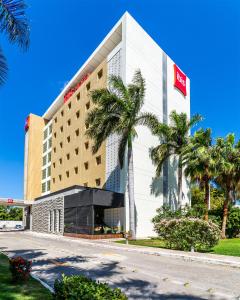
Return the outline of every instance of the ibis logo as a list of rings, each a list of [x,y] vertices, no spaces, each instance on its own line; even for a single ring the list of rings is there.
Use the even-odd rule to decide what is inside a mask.
[[[174,86],[180,91],[181,91],[184,96],[188,95],[187,94],[186,87],[186,75],[180,70],[176,64],[174,64]]]

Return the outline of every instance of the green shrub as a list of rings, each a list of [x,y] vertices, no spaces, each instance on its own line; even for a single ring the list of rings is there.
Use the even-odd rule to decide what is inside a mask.
[[[77,275],[67,276],[63,275],[61,280],[56,280],[54,286],[54,299],[59,300],[106,300],[126,300],[127,298],[121,291],[121,290],[116,288],[114,289],[110,288],[106,283],[100,283],[92,280],[86,277],[81,275]]]
[[[240,234],[240,208],[234,207],[232,207],[229,212],[227,223],[226,232],[228,237],[232,238],[235,237]]]
[[[160,238],[164,240],[169,248],[177,249],[182,250],[191,250],[192,246],[196,251],[203,250],[207,250],[211,248],[217,244],[220,238],[220,231],[217,225],[216,225],[210,221],[209,222],[196,218],[192,218],[184,217],[177,219],[163,219],[156,223],[154,223],[154,228]]]
[[[16,257],[9,259],[9,268],[12,275],[12,278],[14,282],[23,281],[25,281],[29,279],[30,272],[31,270],[32,262],[25,259],[21,257]]]

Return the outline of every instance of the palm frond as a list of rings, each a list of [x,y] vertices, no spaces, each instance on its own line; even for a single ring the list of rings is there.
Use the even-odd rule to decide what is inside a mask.
[[[7,75],[8,68],[7,64],[6,59],[1,48],[0,49],[0,84],[1,86],[4,82],[5,83]]]
[[[125,155],[128,143],[129,136],[129,132],[126,130],[125,130],[121,137],[120,143],[119,144],[118,155],[119,159],[120,167],[123,168]]]
[[[158,127],[159,123],[158,119],[155,114],[150,113],[146,112],[144,113],[140,113],[136,119],[136,125],[141,125],[146,126],[153,132],[155,132]]]
[[[30,32],[29,28],[28,21],[25,14],[26,5],[24,0],[0,0],[0,31],[6,33],[10,42],[18,44],[21,48],[25,50],[29,47],[30,37]]]

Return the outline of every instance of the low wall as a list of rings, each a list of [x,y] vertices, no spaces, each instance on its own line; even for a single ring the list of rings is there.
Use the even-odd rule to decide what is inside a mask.
[[[0,220],[0,226],[5,226],[7,228],[15,228],[16,225],[20,225],[23,226],[23,221],[10,221],[12,220],[6,221]]]

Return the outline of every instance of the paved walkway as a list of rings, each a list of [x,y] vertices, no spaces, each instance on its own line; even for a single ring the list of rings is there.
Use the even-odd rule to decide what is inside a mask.
[[[240,268],[227,265],[220,265],[204,263],[187,258],[178,256],[174,256],[167,250],[161,251],[160,255],[154,254],[155,249],[147,249],[133,246],[117,245],[104,241],[97,242],[23,232],[13,233],[0,233],[0,251],[3,251],[10,255],[22,255],[27,258],[33,260],[33,273],[51,286],[53,286],[55,279],[60,277],[61,273],[70,274],[84,274],[98,280],[110,283],[110,285],[119,287],[127,293],[130,299],[191,299],[195,300],[206,299],[240,299]],[[197,258],[197,254],[190,254],[192,256]],[[170,256],[165,253],[169,252]]]

